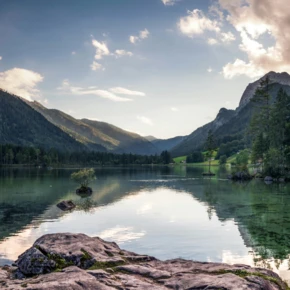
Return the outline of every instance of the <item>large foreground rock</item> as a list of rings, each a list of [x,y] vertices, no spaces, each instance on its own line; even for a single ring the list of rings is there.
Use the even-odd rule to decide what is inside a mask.
[[[0,268],[0,289],[57,289],[76,289],[96,289],[100,290],[115,289],[146,289],[150,290],[159,289],[174,289],[178,290],[187,289],[235,289],[239,290],[246,289],[256,290],[261,289],[270,290],[287,289],[287,285],[280,279],[278,275],[266,269],[252,268],[246,265],[230,265],[218,263],[206,263],[190,261],[180,259],[164,261],[159,261],[153,257],[140,255],[120,249],[115,243],[106,242],[99,238],[92,238],[82,234],[66,234],[46,235],[37,240],[31,248],[21,255],[15,263],[17,267],[6,267]]]

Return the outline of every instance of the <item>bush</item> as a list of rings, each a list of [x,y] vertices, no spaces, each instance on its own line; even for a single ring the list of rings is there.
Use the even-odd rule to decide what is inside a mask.
[[[83,169],[77,172],[72,173],[70,178],[79,184],[80,184],[81,188],[88,188],[89,183],[93,180],[95,179],[95,172],[92,168],[90,169]]]
[[[226,155],[222,155],[219,159],[219,164],[221,165],[225,165],[227,162],[227,156]]]

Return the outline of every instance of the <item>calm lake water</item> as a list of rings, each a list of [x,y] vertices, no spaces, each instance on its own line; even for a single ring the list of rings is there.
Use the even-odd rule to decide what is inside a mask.
[[[201,177],[202,172],[207,169],[200,167],[177,166],[173,167],[96,168],[97,179],[92,183],[94,194],[89,198],[80,198],[75,193],[76,185],[68,178],[73,170],[54,170],[0,169],[0,265],[10,264],[39,237],[46,233],[66,232],[84,233],[91,236],[99,236],[105,240],[116,241],[122,248],[140,253],[152,255],[160,259],[167,259],[180,257],[193,260],[238,263],[270,268],[278,273],[289,282],[290,278],[289,264],[290,244],[290,185],[267,185],[258,180],[247,183],[236,183],[226,180],[227,169],[214,168],[218,176],[210,179]],[[56,207],[58,201],[72,199],[79,206],[72,212],[63,212]]]

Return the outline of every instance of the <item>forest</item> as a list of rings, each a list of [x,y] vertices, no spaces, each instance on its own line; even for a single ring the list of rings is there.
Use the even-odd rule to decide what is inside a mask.
[[[47,167],[51,166],[72,165],[88,165],[92,166],[105,165],[119,165],[142,164],[168,164],[172,162],[172,159],[168,151],[164,151],[159,155],[154,155],[146,156],[148,155],[125,154],[117,154],[102,152],[91,151],[91,152],[86,151],[78,152],[80,151],[72,152],[65,152],[54,149],[46,149],[34,147],[29,147],[17,146],[9,144],[4,145],[0,145],[0,166],[22,165]]]

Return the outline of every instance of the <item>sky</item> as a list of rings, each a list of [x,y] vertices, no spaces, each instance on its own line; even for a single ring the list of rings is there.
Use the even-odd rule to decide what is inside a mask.
[[[270,71],[283,72],[290,72],[290,0],[84,0],[24,0],[0,0],[0,87],[8,91],[31,101],[35,100],[50,108],[55,108],[63,111],[78,119],[85,118],[107,122],[122,128],[145,136],[150,135],[160,138],[166,138],[189,134],[197,128],[214,119],[220,108],[235,109],[238,105],[243,92],[247,85]]]

